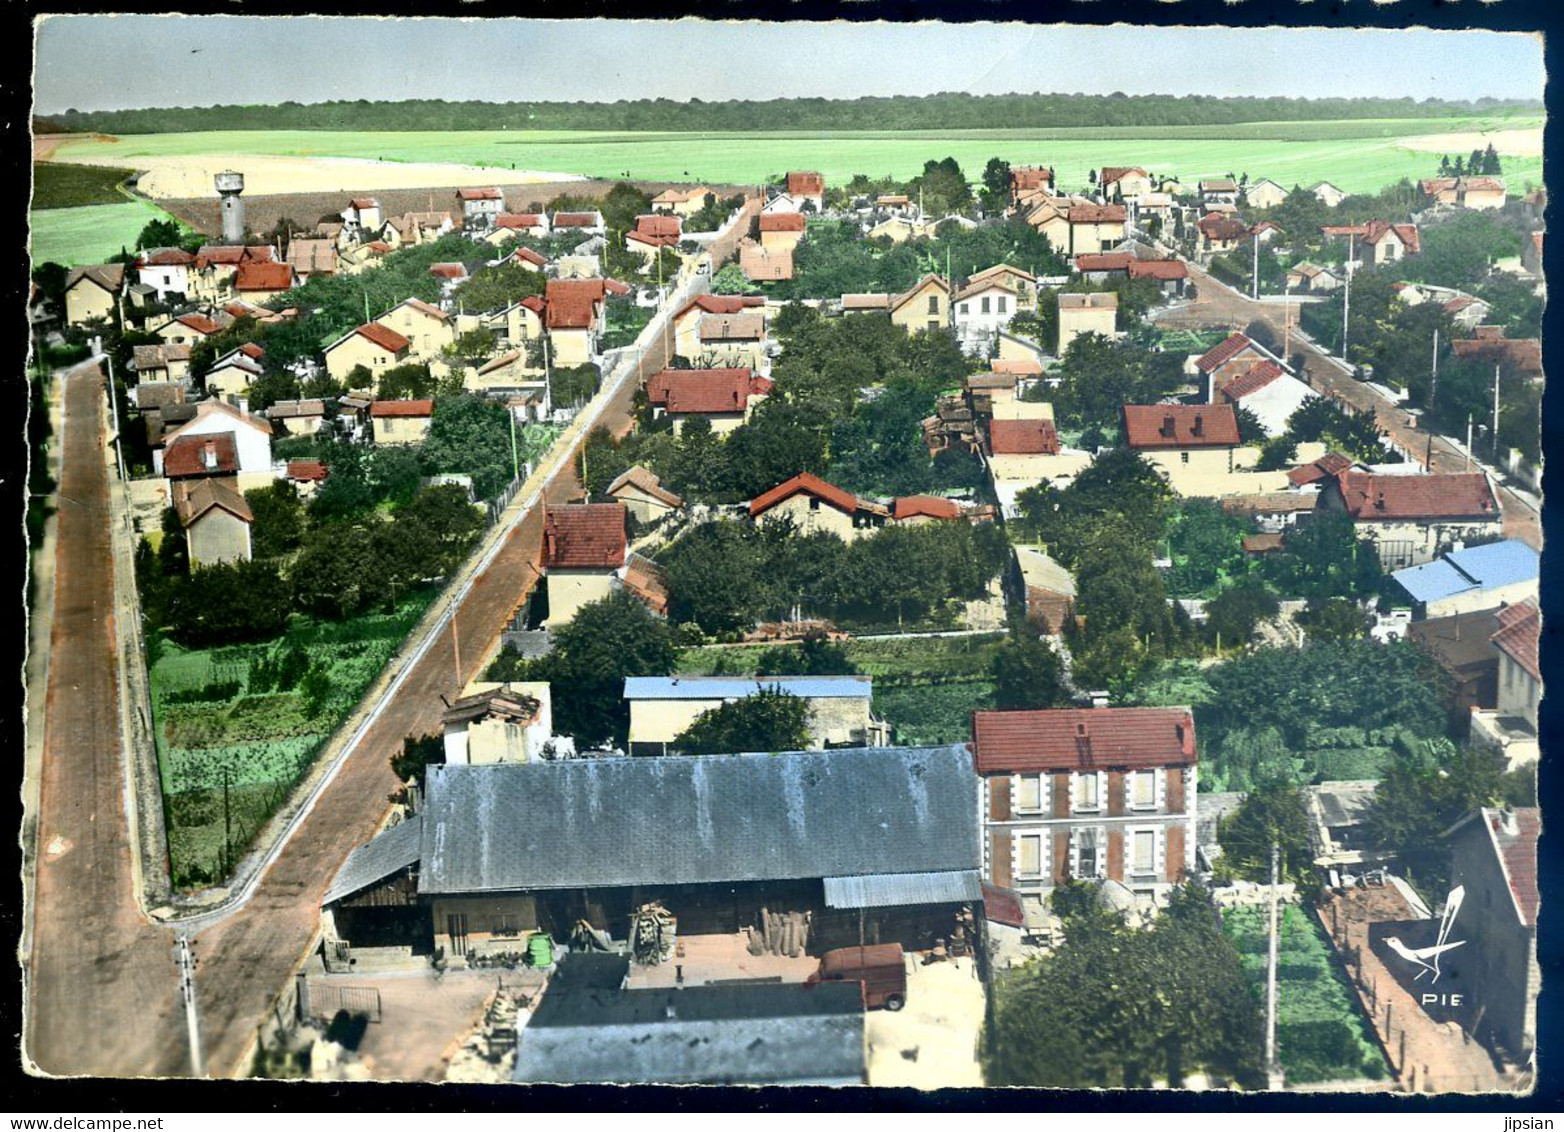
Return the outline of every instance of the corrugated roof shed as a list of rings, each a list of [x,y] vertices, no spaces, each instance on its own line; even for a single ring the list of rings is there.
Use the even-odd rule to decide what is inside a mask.
[[[422,818],[415,816],[385,830],[367,843],[356,848],[349,854],[329,886],[322,903],[328,905],[345,898],[414,864],[419,860]]]
[[[586,759],[543,763],[432,767],[427,787],[420,892],[427,894],[739,882],[977,869],[980,863],[973,755],[962,745],[770,755]]]
[[[869,908],[977,901],[983,898],[979,876],[975,869],[936,872],[823,878],[826,905],[835,908]]]
[[[1431,562],[1395,571],[1392,576],[1416,602],[1436,601],[1469,591],[1497,588],[1539,578],[1541,558],[1536,551],[1522,542],[1513,539],[1451,552]]]

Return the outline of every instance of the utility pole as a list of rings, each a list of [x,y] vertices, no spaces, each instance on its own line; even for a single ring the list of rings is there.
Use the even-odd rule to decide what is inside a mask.
[[[1251,237],[1253,249],[1252,299],[1258,302],[1258,261],[1259,239],[1258,233],[1251,231]]]
[[[1279,1087],[1279,1072],[1276,1043],[1277,1025],[1278,922],[1278,896],[1279,844],[1273,839],[1270,852],[1269,934],[1268,946],[1265,1055],[1267,1072],[1271,1089]]]
[[[519,478],[519,460],[516,431],[515,409],[511,406],[507,406],[509,421],[510,441],[513,463],[513,481]]]
[[[1500,365],[1496,362],[1494,372],[1493,401],[1492,430],[1493,457],[1496,463],[1499,455],[1499,447],[1498,430],[1500,406]]]
[[[1284,361],[1288,360],[1290,352],[1290,280],[1284,283],[1284,344],[1283,357]]]
[[[1353,271],[1354,237],[1349,233],[1349,254],[1346,262],[1343,305],[1342,350],[1343,361],[1347,362],[1347,351],[1350,305],[1350,285]]]
[[[1433,349],[1431,365],[1431,382],[1427,408],[1432,411],[1435,407],[1437,388],[1437,371],[1439,351],[1439,332],[1436,326],[1433,337]]]
[[[464,685],[462,677],[457,611],[453,608],[451,615],[451,625],[453,649],[453,664],[458,694]]]
[[[1471,464],[1471,456],[1473,441],[1473,416],[1469,411],[1468,418],[1468,424],[1465,455],[1465,470],[1469,472]]]

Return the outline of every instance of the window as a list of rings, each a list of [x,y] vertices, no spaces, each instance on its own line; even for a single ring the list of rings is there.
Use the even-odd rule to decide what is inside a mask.
[[[959,305],[959,312],[964,315],[969,314],[969,303],[964,302]]]
[[[1100,807],[1098,785],[1098,775],[1094,772],[1074,775],[1074,808],[1078,811],[1097,811]]]
[[[1140,809],[1156,808],[1156,770],[1136,771],[1132,776],[1131,787],[1131,804],[1133,808]]]
[[[940,322],[936,319],[930,319],[927,324],[927,328],[931,333],[940,329]]]
[[[1022,835],[1019,839],[1018,851],[1017,874],[1023,877],[1041,877],[1043,856],[1041,835]]]
[[[1007,313],[1007,298],[1003,296],[997,297],[997,310],[999,314],[1003,314]]]
[[[821,501],[817,498],[812,497],[809,501],[809,509],[812,511],[817,511],[820,509]]]
[[[1152,830],[1137,830],[1133,832],[1131,867],[1131,872],[1136,875],[1154,874],[1156,870],[1156,832]]]
[[[1099,876],[1099,859],[1098,832],[1094,829],[1083,829],[1076,832],[1076,865],[1075,876],[1080,879],[1091,879]]]
[[[1044,802],[1042,775],[1021,775],[1018,780],[1015,809],[1019,812],[1028,813],[1042,812]]]
[[[1186,451],[1180,453],[1182,464],[1188,464],[1190,461],[1190,453]]]
[[[938,295],[931,295],[928,300],[928,314],[939,314],[939,299]]]
[[[981,299],[981,314],[987,314],[991,313],[991,299],[986,296]]]

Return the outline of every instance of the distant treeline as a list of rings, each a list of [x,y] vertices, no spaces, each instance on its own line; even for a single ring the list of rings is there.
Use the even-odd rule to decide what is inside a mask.
[[[798,98],[762,101],[678,102],[662,99],[598,103],[435,101],[370,102],[361,100],[255,106],[186,107],[84,112],[73,110],[49,116],[48,124],[59,130],[121,134],[231,130],[513,130],[724,131],[872,130],[1224,125],[1239,122],[1302,121],[1378,118],[1439,118],[1459,115],[1542,112],[1541,102],[1522,100],[1313,99],[1147,95],[1013,94],[988,96],[946,93],[920,97],[904,96],[837,100]]]

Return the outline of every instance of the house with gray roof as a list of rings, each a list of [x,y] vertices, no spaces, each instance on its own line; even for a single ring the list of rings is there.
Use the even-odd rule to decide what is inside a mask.
[[[655,903],[675,919],[679,936],[735,935],[760,926],[767,915],[794,914],[808,920],[806,954],[859,943],[896,942],[917,950],[948,934],[967,904],[980,899],[977,787],[970,750],[955,746],[693,757],[579,759],[506,764],[430,767],[421,812],[351,853],[326,891],[323,929],[328,948],[403,945],[461,963],[474,952],[520,951],[526,936],[540,930],[563,942],[584,923],[616,942],[627,940],[633,913]]]

